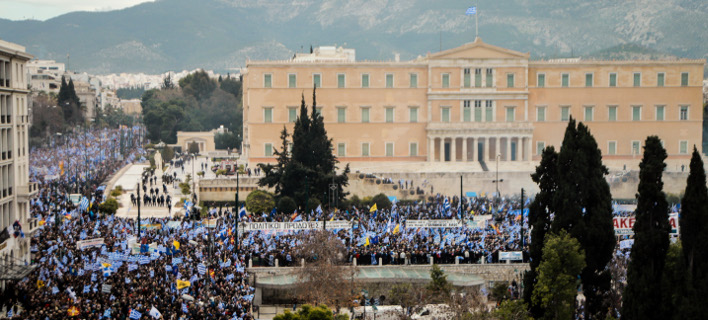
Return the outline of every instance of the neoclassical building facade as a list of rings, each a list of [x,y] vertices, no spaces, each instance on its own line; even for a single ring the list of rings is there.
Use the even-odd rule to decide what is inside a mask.
[[[273,162],[273,149],[280,145],[279,136],[284,125],[291,133],[303,93],[309,106],[312,101],[312,88],[317,86],[317,108],[324,118],[326,129],[333,142],[334,152],[342,162],[373,161],[467,162],[510,161],[535,161],[545,146],[560,146],[568,119],[572,117],[589,125],[605,159],[633,159],[641,155],[643,142],[648,135],[660,135],[670,158],[688,158],[694,144],[700,147],[702,140],[702,102],[703,60],[599,61],[578,59],[529,60],[529,54],[490,45],[477,38],[475,42],[408,61],[356,61],[354,50],[331,47],[320,47],[310,54],[297,54],[293,59],[281,61],[249,61],[243,77],[244,137],[242,156],[250,163]]]

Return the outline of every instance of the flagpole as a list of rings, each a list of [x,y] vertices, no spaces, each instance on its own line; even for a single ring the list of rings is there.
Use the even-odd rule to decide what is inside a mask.
[[[476,33],[475,42],[478,37],[478,19],[479,11],[478,0],[476,5],[475,20],[475,29]]]

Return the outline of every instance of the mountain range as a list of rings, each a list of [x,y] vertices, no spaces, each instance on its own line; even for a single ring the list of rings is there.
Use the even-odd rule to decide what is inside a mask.
[[[357,49],[357,60],[392,60],[396,52],[406,59],[458,46],[475,39],[475,16],[465,16],[465,8],[478,2],[479,35],[485,42],[523,52],[530,52],[533,59],[576,56],[606,58],[637,57],[624,51],[650,52],[649,58],[672,56],[691,58],[707,58],[708,51],[708,0],[507,0],[501,1],[415,0],[158,0],[119,10],[104,12],[73,12],[43,21],[30,20],[20,21],[0,20],[0,38],[26,46],[28,52],[39,58],[68,62],[70,69],[95,74],[126,72],[160,73],[165,71],[201,68],[225,72],[243,67],[246,59],[288,59],[296,52],[309,51],[310,46],[337,45]]]

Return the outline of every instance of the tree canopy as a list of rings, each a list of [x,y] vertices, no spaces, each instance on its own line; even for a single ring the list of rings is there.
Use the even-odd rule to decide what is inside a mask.
[[[307,106],[303,95],[300,108],[300,112],[295,124],[292,136],[292,147],[289,151],[290,141],[286,127],[281,132],[281,147],[273,153],[277,156],[277,164],[259,164],[265,175],[259,182],[259,186],[267,186],[276,189],[276,196],[289,196],[299,203],[302,208],[306,208],[307,198],[314,198],[323,203],[328,203],[331,190],[329,185],[333,183],[337,185],[337,201],[341,202],[347,194],[344,190],[348,183],[349,166],[347,164],[340,175],[336,173],[338,160],[332,151],[332,143],[327,134],[322,116],[317,112],[315,91],[313,89],[313,103],[310,111]]]
[[[298,311],[294,313],[287,310],[282,314],[279,314],[274,317],[273,320],[346,320],[348,319],[346,315],[337,315],[335,316],[331,309],[330,309],[325,305],[320,305],[316,307],[309,305],[303,305]]]

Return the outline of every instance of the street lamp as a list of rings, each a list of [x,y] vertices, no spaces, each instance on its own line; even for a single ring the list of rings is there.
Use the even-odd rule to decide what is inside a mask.
[[[499,182],[503,182],[504,181],[503,179],[499,179],[499,162],[501,155],[502,154],[497,154],[496,159],[496,179],[492,181],[495,183],[496,183],[496,191],[497,197],[500,197]]]

